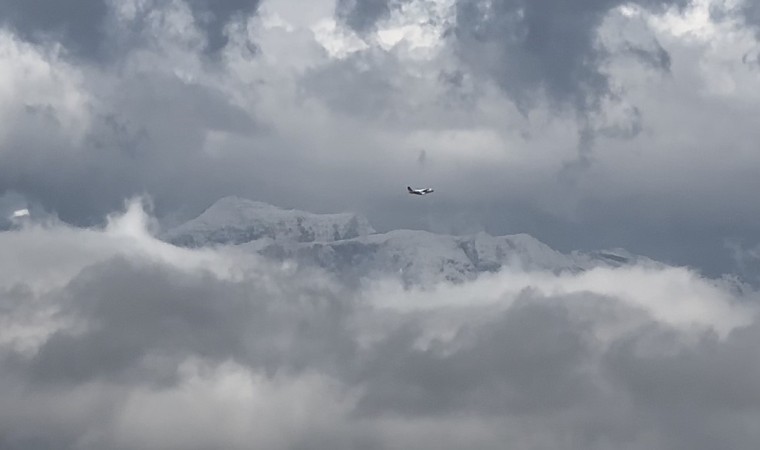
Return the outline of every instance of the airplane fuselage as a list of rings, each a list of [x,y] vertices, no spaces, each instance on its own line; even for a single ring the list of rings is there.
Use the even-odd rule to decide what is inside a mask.
[[[409,194],[416,195],[423,195],[434,192],[435,191],[431,188],[417,189],[412,189],[409,185],[407,188]]]

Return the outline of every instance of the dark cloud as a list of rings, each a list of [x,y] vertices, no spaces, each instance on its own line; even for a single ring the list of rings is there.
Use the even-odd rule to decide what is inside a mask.
[[[51,336],[28,364],[32,379],[49,383],[77,384],[100,378],[134,381],[172,381],[179,360],[189,354],[198,354],[216,361],[242,354],[243,330],[256,307],[256,302],[245,302],[246,297],[211,277],[202,275],[196,279],[183,279],[180,275],[160,266],[139,266],[123,260],[115,260],[85,271],[76,279],[61,300],[66,304],[67,313],[89,324],[89,330],[80,334],[59,332]],[[156,367],[145,361],[153,352],[164,365]]]
[[[614,383],[621,388],[650,424],[663,435],[663,446],[676,449],[706,449],[724,445],[739,449],[749,449],[756,445],[760,437],[760,433],[741,418],[745,415],[755,415],[760,405],[760,384],[757,380],[760,373],[760,364],[748,355],[760,336],[757,321],[750,326],[736,330],[724,341],[709,333],[698,335],[695,344],[686,344],[684,334],[652,324],[637,330],[614,344],[603,360],[604,367]]]
[[[226,46],[228,42],[228,38],[225,33],[224,29],[234,18],[246,18],[252,15],[256,12],[260,2],[259,0],[186,0],[193,11],[196,21],[205,32],[207,37],[207,50],[211,53],[215,53]]]
[[[747,24],[755,28],[758,38],[760,38],[760,5],[757,1],[747,0],[741,3],[740,11],[744,18]]]
[[[119,60],[122,52],[130,50],[122,44],[129,43],[135,45],[143,41],[135,37],[140,34],[147,14],[153,10],[158,10],[169,3],[164,0],[154,0],[139,10],[135,22],[127,29],[119,29],[133,34],[122,36],[117,34],[111,5],[105,0],[73,0],[64,2],[53,0],[1,0],[0,5],[0,15],[5,25],[9,26],[21,37],[35,43],[50,41],[61,43],[75,55],[94,60]],[[234,18],[246,18],[256,13],[260,0],[185,0],[192,12],[198,26],[204,31],[207,42],[206,48],[209,54],[215,54],[227,45],[228,39],[224,29]]]
[[[559,105],[570,105],[577,110],[584,111],[598,107],[598,101],[609,92],[609,80],[600,67],[606,55],[596,42],[598,28],[605,17],[611,10],[628,2],[617,0],[595,0],[569,3],[561,0],[526,1],[522,0],[495,1],[489,0],[459,0],[457,4],[456,24],[453,31],[459,57],[474,70],[492,78],[524,109],[530,109],[536,102],[536,94],[544,94]],[[633,3],[648,9],[661,10],[669,6],[684,7],[688,0],[644,0]]]
[[[426,349],[414,349],[414,343],[419,337],[412,329],[402,328],[375,350],[374,360],[368,364],[364,376],[368,391],[358,405],[360,414],[375,414],[392,413],[410,416],[472,413],[477,414],[539,414],[546,411],[558,411],[570,406],[584,397],[590,387],[586,382],[588,376],[584,373],[583,362],[589,355],[589,338],[579,324],[574,324],[565,308],[534,303],[527,297],[492,322],[473,330],[464,330],[455,344],[435,343]]]
[[[372,30],[378,21],[388,18],[394,3],[399,3],[399,0],[338,0],[336,4],[336,16],[357,32],[363,33]]]
[[[668,73],[670,72],[672,60],[669,53],[662,47],[660,43],[655,41],[655,49],[648,49],[628,43],[625,48],[625,51],[637,58],[645,64],[657,70]]]
[[[555,298],[548,301],[527,294],[521,301],[486,325],[460,332],[455,341],[434,343],[427,350],[414,349],[419,333],[413,325],[398,329],[376,352],[377,362],[367,366],[366,396],[361,399],[358,412],[364,417],[399,415],[408,420],[431,415],[471,415],[523,417],[546,424],[554,418],[552,427],[542,427],[542,435],[557,443],[563,427],[574,430],[564,448],[582,449],[626,446],[633,449],[644,448],[710,449],[722,442],[732,442],[732,448],[751,449],[760,436],[747,419],[760,409],[760,384],[757,377],[760,366],[750,357],[752,346],[758,340],[757,323],[736,330],[723,341],[710,331],[677,329],[648,320],[605,345],[594,337],[605,325],[603,300],[589,295],[581,299]],[[622,316],[638,314],[618,304],[608,311]],[[577,301],[593,305],[591,317],[582,313]]]
[[[610,93],[609,79],[600,69],[607,55],[597,40],[597,32],[604,18],[615,8],[629,3],[618,0],[593,0],[570,4],[564,1],[550,0],[533,1],[517,0],[498,1],[488,0],[458,0],[456,4],[456,21],[451,31],[460,59],[477,72],[493,78],[522,109],[529,109],[536,103],[537,95],[544,94],[559,106],[570,105],[580,111],[596,108],[601,98]],[[373,29],[377,22],[389,17],[391,10],[400,2],[389,0],[339,0],[335,14],[356,31],[365,32]],[[639,58],[646,64],[662,70],[670,70],[670,55],[658,42],[653,50],[630,45],[627,51]],[[633,3],[656,12],[672,6],[681,8],[689,4],[691,0],[641,0]]]
[[[33,42],[52,41],[61,42],[76,54],[91,58],[99,58],[103,56],[103,45],[107,38],[106,22],[110,9],[106,0],[75,0],[67,1],[45,0],[0,0],[0,20],[7,26],[11,26],[14,31],[24,38]]]
[[[458,58],[474,73],[492,80],[512,99],[523,115],[548,102],[553,115],[568,111],[576,116],[578,131],[575,157],[564,162],[557,174],[560,188],[573,190],[595,163],[596,134],[607,133],[611,130],[600,130],[591,115],[604,109],[604,101],[621,101],[603,67],[609,56],[609,51],[601,42],[599,31],[603,21],[615,8],[631,3],[617,0],[595,0],[570,3],[560,0],[523,1],[461,0],[456,3],[456,20],[450,34]],[[635,56],[646,65],[662,70],[670,70],[670,57],[667,51],[655,41],[655,49],[649,49],[628,45],[624,51]],[[645,0],[633,3],[649,10],[662,11],[672,6],[684,7],[690,0]],[[639,132],[638,117],[625,127],[635,133]]]
[[[507,438],[519,449],[535,447],[539,441],[550,448],[709,449],[726,441],[738,450],[755,448],[760,437],[752,420],[760,409],[760,366],[754,357],[760,337],[757,321],[721,337],[709,329],[668,324],[621,300],[588,292],[546,297],[527,289],[508,307],[465,305],[409,310],[386,310],[365,304],[364,295],[382,295],[342,288],[309,271],[289,273],[258,264],[242,278],[226,279],[204,269],[188,270],[141,258],[116,257],[85,269],[61,289],[37,298],[32,290],[21,287],[0,292],[0,321],[15,316],[17,325],[51,303],[61,311],[55,319],[73,324],[43,338],[38,352],[18,352],[7,340],[0,344],[0,392],[6,400],[0,407],[0,420],[1,448],[45,448],[57,442],[58,448],[76,448],[85,440],[100,448],[137,448],[107,431],[119,426],[142,435],[141,444],[181,443],[171,426],[156,430],[144,422],[124,423],[142,397],[159,413],[172,406],[173,392],[191,396],[194,407],[228,418],[239,406],[230,397],[208,398],[208,391],[189,387],[181,365],[191,359],[203,361],[208,372],[232,360],[253,377],[261,376],[295,393],[299,411],[309,404],[298,392],[311,376],[325,377],[336,390],[319,402],[321,413],[293,416],[277,398],[257,397],[256,422],[288,422],[291,431],[272,441],[244,440],[248,443],[279,442],[286,448],[386,448],[390,447],[453,448],[476,442],[482,448],[499,448]],[[193,448],[230,442],[229,430],[218,422]],[[332,410],[329,404],[349,394],[357,400],[342,411]],[[442,288],[434,296],[446,303],[461,294]],[[182,423],[188,427],[205,426],[192,413]],[[459,435],[456,440],[430,440],[430,433]],[[484,291],[479,296],[500,297],[503,293]],[[442,329],[449,338],[435,337]],[[188,412],[171,408],[180,417]]]
[[[178,365],[187,358],[193,356],[217,363],[233,360],[265,373],[323,368],[352,353],[353,342],[345,332],[345,320],[350,309],[330,291],[306,286],[308,297],[306,304],[297,301],[298,289],[291,294],[276,294],[257,287],[256,279],[245,283],[225,282],[208,273],[186,274],[166,266],[117,258],[83,271],[55,301],[65,310],[64,315],[88,326],[84,332],[59,331],[51,335],[32,358],[11,357],[8,361],[32,383],[77,385],[96,380],[103,380],[130,385],[139,384],[170,386],[176,384]]]
[[[65,113],[50,106],[28,106],[10,136],[6,151],[0,156],[3,166],[0,170],[0,189],[17,190],[51,210],[56,211],[63,220],[78,224],[90,224],[103,218],[103,211],[119,208],[125,198],[148,191],[155,193],[161,202],[177,187],[188,182],[187,173],[197,171],[211,176],[208,181],[224,179],[215,175],[213,167],[225,161],[216,161],[203,151],[207,131],[246,135],[258,130],[256,123],[245,110],[233,105],[230,98],[215,88],[182,81],[177,78],[151,74],[121,80],[116,91],[105,94],[109,104],[101,110],[93,111],[93,120],[82,141],[72,144],[66,137],[67,130],[58,117]],[[169,172],[175,172],[179,177],[170,182]],[[47,130],[42,135],[37,132],[41,129]],[[207,184],[203,189],[215,189]]]

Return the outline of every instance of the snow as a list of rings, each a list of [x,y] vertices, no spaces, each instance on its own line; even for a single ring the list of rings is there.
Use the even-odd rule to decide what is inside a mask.
[[[193,247],[211,245],[241,244],[264,238],[269,238],[277,241],[308,242],[341,240],[369,234],[376,232],[365,218],[359,215],[350,213],[330,214],[316,214],[295,210],[286,210],[265,203],[253,201],[237,197],[226,197],[217,201],[198,217],[169,231],[163,238],[175,244]]]
[[[396,277],[406,285],[431,285],[443,281],[458,283],[477,278],[480,274],[499,271],[506,267],[522,270],[543,270],[557,273],[563,271],[580,272],[596,267],[615,267],[627,264],[649,261],[620,249],[588,253],[576,252],[564,255],[526,233],[494,237],[485,233],[463,236],[455,236],[416,230],[397,230],[378,234],[364,217],[351,213],[331,214],[316,214],[295,210],[286,210],[264,203],[228,196],[216,202],[198,217],[168,232],[164,239],[181,246],[234,245],[245,251],[254,252],[277,261],[293,261],[302,265],[321,267],[347,283],[356,283],[379,277]]]

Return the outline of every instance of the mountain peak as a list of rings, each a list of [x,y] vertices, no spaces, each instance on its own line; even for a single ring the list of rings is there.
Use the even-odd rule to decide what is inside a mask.
[[[196,218],[167,232],[164,239],[177,245],[192,247],[211,245],[241,245],[241,249],[257,253],[273,260],[290,260],[324,269],[351,283],[378,276],[396,277],[406,285],[430,286],[440,281],[460,282],[473,279],[484,273],[497,272],[507,266],[524,270],[561,271],[580,271],[598,267],[615,267],[645,261],[641,258],[619,249],[587,253],[583,252],[561,253],[528,234],[493,236],[485,233],[457,236],[438,234],[421,230],[394,230],[378,234],[363,216],[351,213],[317,214],[291,209],[284,209],[265,203],[237,197],[226,197],[217,201]]]
[[[164,237],[167,241],[180,245],[194,247],[212,244],[240,244],[264,238],[294,242],[328,242],[364,236],[376,233],[365,217],[354,213],[318,214],[292,209],[285,209],[266,203],[229,195],[216,201],[197,217],[167,232]]]
[[[204,213],[215,210],[230,210],[237,211],[245,209],[255,209],[278,210],[286,210],[284,209],[265,202],[257,201],[233,195],[220,198],[209,206],[204,212]]]

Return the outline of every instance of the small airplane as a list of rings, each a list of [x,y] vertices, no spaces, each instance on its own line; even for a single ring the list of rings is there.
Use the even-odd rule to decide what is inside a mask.
[[[409,186],[407,186],[408,193],[410,194],[419,195],[423,195],[434,192],[435,191],[431,188],[417,189],[413,189]]]

